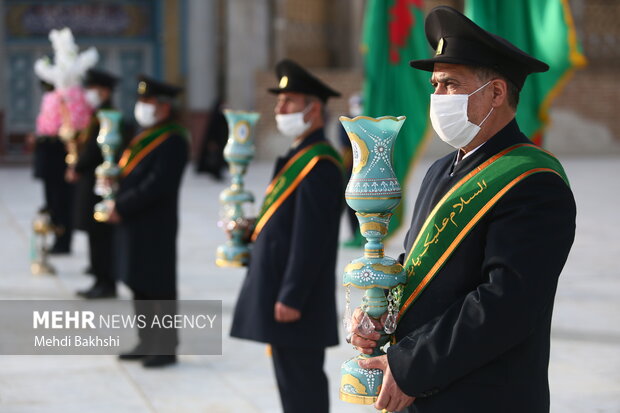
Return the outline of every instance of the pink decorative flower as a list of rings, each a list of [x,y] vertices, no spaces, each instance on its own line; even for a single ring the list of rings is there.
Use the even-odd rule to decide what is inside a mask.
[[[44,93],[39,114],[36,123],[36,133],[39,135],[57,135],[60,127],[63,121],[63,111],[62,104],[64,103],[69,113],[69,119],[74,130],[78,131],[85,128],[88,125],[92,111],[85,99],[83,88],[75,86],[65,90]]]
[[[52,136],[57,135],[62,121],[60,109],[60,95],[53,91],[54,92],[46,92],[43,96],[39,113],[36,120],[36,132],[38,136],[47,135]]]
[[[66,90],[61,91],[70,114],[71,123],[74,129],[78,131],[85,128],[88,124],[92,113],[92,109],[85,99],[84,90],[78,86],[74,86]]]

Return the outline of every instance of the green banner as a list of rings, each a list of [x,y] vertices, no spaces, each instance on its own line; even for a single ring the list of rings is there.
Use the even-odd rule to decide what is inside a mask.
[[[402,187],[406,189],[406,180],[420,152],[428,126],[428,118],[429,96],[433,91],[429,81],[430,73],[412,69],[409,65],[409,60],[430,58],[430,51],[424,31],[423,0],[368,0],[364,24],[362,51],[365,57],[365,75],[363,95],[363,110],[365,115],[372,117],[405,115],[407,119],[400,132],[394,147],[393,165],[396,176]],[[390,235],[401,226],[405,204],[403,199],[395,211],[390,223]]]
[[[523,50],[550,65],[550,70],[543,73],[536,73],[529,76],[520,95],[520,101],[517,112],[517,120],[522,131],[538,145],[542,145],[544,129],[549,120],[549,108],[553,99],[559,94],[575,69],[586,66],[586,60],[578,43],[568,0],[529,0],[509,1],[487,0],[467,0],[465,4],[465,14],[483,28],[508,40]]]

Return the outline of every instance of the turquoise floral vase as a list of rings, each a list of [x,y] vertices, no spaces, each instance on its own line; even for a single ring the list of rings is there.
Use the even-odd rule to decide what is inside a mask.
[[[120,111],[105,109],[107,110],[99,110],[96,115],[100,124],[99,133],[96,139],[103,156],[104,162],[95,169],[96,180],[94,191],[96,194],[102,197],[102,201],[95,204],[93,213],[94,219],[100,222],[105,222],[109,219],[110,213],[108,201],[113,200],[117,189],[120,170],[116,161],[116,155],[122,143],[122,139],[120,131],[121,126],[122,114]]]
[[[221,224],[226,230],[229,235],[229,240],[224,244],[219,246],[216,252],[216,265],[224,267],[241,267],[248,265],[250,254],[250,248],[246,240],[246,234],[249,224],[243,210],[243,204],[255,202],[253,194],[244,188],[244,179],[248,166],[255,154],[255,149],[253,133],[255,125],[260,117],[259,113],[255,112],[224,110],[229,130],[229,135],[227,143],[224,149],[224,158],[228,162],[231,178],[231,185],[220,194],[220,201],[223,206]]]
[[[345,196],[348,205],[355,210],[360,224],[361,232],[366,241],[364,248],[364,256],[354,260],[346,266],[343,281],[346,291],[346,307],[343,321],[347,334],[351,334],[351,327],[350,287],[365,290],[361,307],[363,314],[359,328],[361,333],[366,334],[376,331],[371,319],[383,321],[383,328],[377,331],[382,335],[372,355],[360,354],[343,363],[341,370],[340,398],[345,401],[358,404],[371,404],[375,402],[381,388],[383,373],[381,369],[366,369],[359,367],[358,360],[385,354],[382,348],[388,341],[395,330],[399,303],[397,287],[407,282],[404,268],[394,259],[384,255],[383,238],[387,235],[391,212],[400,202],[402,191],[393,169],[392,158],[396,138],[405,118],[388,116],[377,118],[359,116],[354,118],[340,117],[341,122],[351,142],[353,155],[353,166],[352,175],[346,189]]]

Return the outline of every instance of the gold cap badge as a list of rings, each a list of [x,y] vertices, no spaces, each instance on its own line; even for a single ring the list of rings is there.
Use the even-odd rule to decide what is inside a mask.
[[[138,87],[138,94],[143,94],[146,92],[147,86],[146,82],[142,81],[140,81]]]
[[[444,38],[440,38],[440,39],[437,46],[436,51],[436,56],[439,55],[443,54],[444,44]]]
[[[280,80],[279,85],[280,88],[285,88],[287,86],[288,82],[288,78],[287,76],[283,76]]]

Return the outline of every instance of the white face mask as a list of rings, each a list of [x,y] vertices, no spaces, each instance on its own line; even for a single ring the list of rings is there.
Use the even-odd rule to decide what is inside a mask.
[[[89,106],[93,109],[97,109],[101,104],[101,98],[99,92],[95,89],[86,89],[84,93],[84,97]]]
[[[474,124],[469,121],[467,116],[468,102],[469,97],[485,87],[490,83],[490,81],[485,84],[470,94],[441,95],[431,94],[430,109],[430,117],[433,128],[442,140],[455,148],[459,149],[470,143],[479,132],[482,126],[493,110],[493,107],[479,125]]]
[[[139,101],[135,103],[134,114],[136,120],[141,127],[146,128],[153,126],[157,123],[157,119],[155,115],[156,109],[156,105]]]
[[[308,130],[311,125],[311,122],[304,122],[304,117],[311,107],[309,104],[303,111],[289,114],[279,114],[275,115],[278,130],[284,135],[288,137],[298,137]]]

